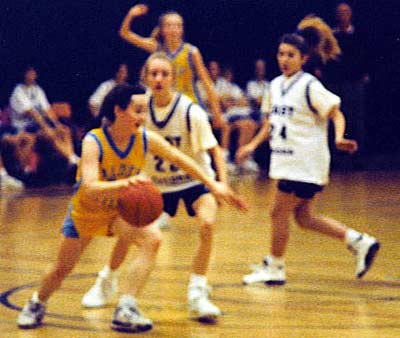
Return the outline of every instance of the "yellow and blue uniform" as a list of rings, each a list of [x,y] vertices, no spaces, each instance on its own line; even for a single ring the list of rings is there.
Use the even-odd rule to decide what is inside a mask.
[[[100,193],[98,198],[86,195],[81,184],[81,175],[80,166],[78,166],[76,191],[70,203],[68,213],[64,221],[63,228],[63,234],[67,237],[78,238],[82,236],[99,236],[112,235],[112,224],[114,220],[118,215],[117,204],[117,199]],[[99,160],[99,177],[100,181],[113,181],[138,175],[145,164],[145,157],[147,150],[146,130],[140,127],[136,134],[132,134],[128,145],[124,151],[117,147],[108,131],[106,127],[91,130],[85,137],[92,137],[98,145],[100,151]]]
[[[181,46],[178,49],[175,53],[171,53],[165,45],[160,44],[158,47],[158,52],[164,53],[168,58],[170,58],[174,65],[176,73],[175,87],[177,91],[182,93],[189,97],[193,102],[203,106],[203,104],[196,84],[197,78],[196,71],[194,67],[193,60],[193,51],[197,48],[189,43],[182,42]]]

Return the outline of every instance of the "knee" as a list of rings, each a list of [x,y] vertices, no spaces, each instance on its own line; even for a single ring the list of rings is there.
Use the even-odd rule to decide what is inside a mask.
[[[307,212],[303,210],[299,209],[301,210],[295,210],[294,217],[297,225],[302,228],[307,228],[311,220],[311,215]]]
[[[282,208],[277,206],[273,206],[269,211],[269,215],[272,220],[276,220],[282,217],[283,213],[283,209]]]
[[[154,230],[150,232],[146,238],[146,245],[151,251],[156,252],[158,251],[161,245],[162,241],[162,235],[160,230],[158,229],[154,229]]]
[[[200,230],[200,234],[201,240],[209,240],[213,237],[214,229],[214,222],[213,222],[210,220],[203,220],[201,223]]]

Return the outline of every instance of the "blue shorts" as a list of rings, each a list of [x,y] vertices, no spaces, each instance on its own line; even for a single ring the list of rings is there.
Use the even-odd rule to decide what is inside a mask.
[[[64,219],[62,227],[62,233],[65,237],[70,238],[92,237],[99,236],[114,236],[114,222],[118,215],[117,211],[98,217],[97,213],[85,213],[79,217],[76,214],[73,218],[71,214],[72,208],[70,204],[67,214]]]
[[[66,217],[65,215],[64,221],[62,227],[62,232],[65,237],[72,238],[79,238],[79,234],[71,217],[71,204],[68,208],[68,211]]]
[[[289,194],[293,193],[298,197],[302,199],[310,199],[314,197],[316,193],[320,192],[323,190],[323,186],[317,185],[317,184],[301,182],[286,180],[279,180],[278,183],[278,190]]]
[[[176,215],[177,210],[180,199],[184,200],[185,207],[188,215],[192,217],[197,214],[193,208],[193,204],[201,195],[206,194],[210,192],[203,184],[201,184],[186,189],[174,192],[167,192],[162,194],[163,198],[164,206],[164,211],[172,217]]]

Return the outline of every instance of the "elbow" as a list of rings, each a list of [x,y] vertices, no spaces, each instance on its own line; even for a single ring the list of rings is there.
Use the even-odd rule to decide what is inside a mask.
[[[126,28],[123,26],[122,25],[119,31],[119,35],[121,38],[126,40],[127,32]]]

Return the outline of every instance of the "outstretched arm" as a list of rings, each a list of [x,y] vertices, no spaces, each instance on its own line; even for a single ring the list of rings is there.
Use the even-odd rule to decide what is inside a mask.
[[[180,168],[191,176],[203,182],[209,189],[219,202],[224,201],[232,205],[241,210],[247,210],[247,204],[225,184],[217,182],[206,175],[193,159],[183,153],[171,145],[155,132],[147,131],[149,150],[152,154],[158,155]]]
[[[143,4],[139,4],[132,7],[122,22],[121,27],[119,33],[123,39],[139,48],[143,49],[151,53],[155,52],[157,48],[157,41],[152,37],[149,38],[143,37],[135,33],[130,29],[131,23],[135,18],[144,15],[148,12],[148,7]]]
[[[209,151],[214,161],[216,171],[218,176],[218,180],[223,183],[228,184],[227,170],[224,155],[219,145],[209,149]]]

